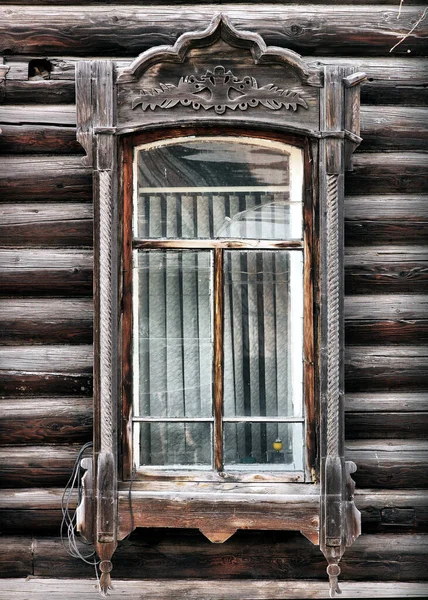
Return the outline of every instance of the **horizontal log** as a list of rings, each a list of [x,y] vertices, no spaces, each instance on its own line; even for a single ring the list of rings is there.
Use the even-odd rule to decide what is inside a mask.
[[[92,179],[90,169],[82,167],[81,156],[66,156],[59,158],[44,155],[28,157],[5,156],[0,163],[0,196],[3,201],[32,200],[78,200],[89,201],[92,197]]]
[[[363,532],[395,532],[401,527],[404,531],[410,529],[414,532],[428,531],[428,490],[384,490],[362,489],[357,488],[355,494],[355,502],[362,515]],[[61,501],[63,494],[63,488],[22,488],[18,489],[2,489],[0,495],[0,529],[3,534],[14,534],[37,533],[58,532],[62,520]],[[392,518],[385,519],[385,509],[401,509],[396,511],[394,523]],[[75,493],[69,507],[74,510],[77,497]],[[399,511],[414,511],[410,520],[409,513]]]
[[[376,393],[347,393],[345,396],[345,410],[350,413],[363,412],[423,412],[428,411],[428,396],[427,392],[412,393],[404,392],[380,392]]]
[[[425,60],[410,56],[399,58],[394,53],[387,57],[354,57],[342,58],[337,56],[314,58],[318,66],[329,64],[351,66],[354,70],[367,73],[367,78],[361,85],[362,111],[368,104],[385,104],[386,99],[388,105],[396,104],[427,107],[428,103],[428,95],[427,76]],[[9,103],[42,104],[75,103],[74,89],[75,65],[78,59],[69,57],[49,58],[51,66],[50,80],[28,81],[28,64],[32,57],[8,56],[5,59],[8,69],[4,102]],[[130,65],[130,60],[116,59],[117,67],[124,67]]]
[[[93,234],[93,209],[91,203],[54,203],[35,202],[33,203],[8,203],[0,204],[0,245],[4,247],[29,246],[33,247],[42,246],[47,247],[52,246],[56,247],[65,246],[92,246]]]
[[[93,266],[92,251],[86,250],[70,250],[20,249],[16,250],[0,249],[0,273],[2,281],[1,292],[4,295],[16,294],[29,296],[45,295],[88,296],[92,294],[92,274]]]
[[[426,193],[426,174],[428,167],[428,154],[413,152],[390,152],[386,154],[356,153],[353,159],[353,171],[347,173],[345,180],[346,195],[385,194],[411,194]]]
[[[39,343],[54,343],[58,344],[65,343],[92,343],[92,336],[93,304],[92,299],[51,299],[47,302],[39,299],[0,299],[0,344]]]
[[[401,413],[397,412],[370,412],[366,413],[360,412],[355,413],[347,413],[345,417],[345,433],[347,439],[395,438],[417,438],[422,439],[428,437],[428,412],[405,412]]]
[[[2,7],[0,14],[0,53],[8,54],[53,55],[60,53],[77,56],[122,56],[133,57],[144,50],[155,45],[172,43],[184,32],[206,27],[213,15],[212,6],[183,6],[179,14],[170,8],[125,6],[121,7],[83,6],[77,12],[73,6],[66,6],[58,10],[41,6]],[[286,47],[305,54],[345,55],[356,54],[374,56],[385,54],[410,31],[423,10],[423,6],[403,6],[398,20],[396,6],[307,6],[303,12],[301,6],[290,4],[285,12],[282,6],[226,5],[221,7],[238,29],[248,29],[262,34],[267,44]],[[394,55],[424,55],[424,40],[427,35],[426,19],[394,50]]]
[[[34,125],[5,125],[1,124],[2,136],[0,136],[0,154],[30,154],[39,153],[62,154],[71,154],[84,153],[82,148],[76,139],[76,132],[74,127],[55,126],[42,124]]]
[[[46,444],[62,443],[66,442],[77,444],[84,444],[92,439],[92,422],[93,410],[91,398],[61,397],[63,398],[45,398],[15,399],[0,400],[0,439],[2,445]]]
[[[407,294],[405,293],[420,294],[425,293],[428,285],[428,249],[424,246],[394,246],[377,246],[364,248],[348,247],[345,253],[345,294],[367,294],[388,293]]]
[[[35,125],[68,126],[72,126],[76,124],[76,108],[75,104],[63,105],[53,105],[47,106],[43,103],[39,105],[35,104],[28,105],[30,99],[27,99],[24,105],[2,105],[0,115],[0,122],[5,125]]]
[[[92,394],[92,346],[81,345],[77,346],[5,346],[0,349],[0,386],[2,393],[6,396],[24,396],[41,394],[46,395],[60,395],[64,394],[86,396]]]
[[[51,79],[33,80],[27,80],[27,76],[22,80],[14,80],[8,75],[6,81],[4,102],[9,104],[32,103],[30,104],[40,103],[52,105],[63,103],[66,104],[71,104],[75,103],[75,85],[73,80],[55,80]]]
[[[401,221],[404,219],[408,221],[424,222],[428,221],[428,196],[425,194],[417,195],[401,194],[382,194],[384,195],[350,196],[345,198],[345,221],[349,222],[369,221]]]
[[[417,344],[428,342],[428,297],[421,295],[397,295],[373,295],[349,296],[345,298],[345,344],[375,344],[408,343]]]
[[[426,376],[428,369],[428,346],[350,346],[345,351],[345,367],[346,393],[378,391],[376,390],[418,391],[426,388]]]
[[[25,577],[32,574],[33,569],[32,538],[27,536],[14,537],[10,536],[3,538],[0,553],[0,577]]]
[[[181,599],[185,597],[189,600],[267,600],[280,600],[305,598],[329,598],[326,581],[289,581],[285,587],[283,583],[273,580],[254,581],[238,580],[233,586],[221,580],[213,580],[199,581],[178,579],[174,581],[152,580],[114,580],[114,592],[124,599],[148,598],[152,600]],[[31,578],[27,580],[8,579],[0,581],[0,590],[9,600],[27,600],[30,593],[32,600],[45,600],[47,595],[52,600],[63,600],[65,591],[69,600],[95,600],[96,580],[67,580]],[[343,598],[377,598],[400,597],[425,598],[427,591],[426,583],[354,582],[340,580],[340,587]]]
[[[37,487],[46,487],[65,486],[72,472],[73,466],[82,445],[77,445],[7,446],[0,446],[0,479],[4,488]]]
[[[423,150],[428,150],[428,109],[422,108],[410,108],[406,106],[391,106],[387,107],[375,106],[365,106],[361,112],[361,133],[363,141],[359,149],[363,152],[370,151]]]
[[[271,577],[285,581],[290,579],[325,578],[325,560],[318,547],[313,545],[299,533],[289,532],[262,532],[240,531],[223,544],[211,544],[198,532],[192,531],[157,529],[159,530],[140,529],[118,547],[113,559],[115,577],[134,577],[138,574],[145,578],[183,578],[210,579],[218,577],[222,579],[234,579],[239,578],[258,579]],[[384,579],[392,581],[426,579],[427,535],[380,534],[361,536],[346,552],[341,562],[342,580],[375,580]],[[43,577],[91,576],[90,567],[67,555],[57,538],[39,538],[34,540],[34,574]]]
[[[383,440],[346,440],[346,453],[347,459],[352,460],[357,464],[357,472],[352,475],[358,487],[364,487],[397,489],[404,488],[428,488],[428,476],[426,465],[428,458],[428,442],[424,440],[397,440],[393,439]]]

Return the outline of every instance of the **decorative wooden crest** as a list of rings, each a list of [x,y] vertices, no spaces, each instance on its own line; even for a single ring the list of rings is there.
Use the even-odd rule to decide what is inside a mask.
[[[223,114],[227,109],[243,111],[261,104],[270,110],[278,110],[284,107],[295,111],[299,105],[307,109],[308,105],[302,96],[297,93],[279,88],[272,83],[259,87],[254,77],[246,76],[240,79],[222,66],[217,66],[213,71],[207,70],[205,74],[198,78],[193,75],[181,77],[177,85],[160,83],[160,87],[149,90],[141,89],[141,95],[134,100],[132,104],[133,109],[140,105],[144,111],[148,108],[153,110],[157,107],[164,109],[169,109],[174,107],[179,103],[184,106],[190,106],[197,111],[201,108],[207,110],[213,108],[217,114]],[[230,95],[235,92],[234,98]]]

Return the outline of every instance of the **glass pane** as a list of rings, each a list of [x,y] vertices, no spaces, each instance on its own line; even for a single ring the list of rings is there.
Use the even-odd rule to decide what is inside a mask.
[[[303,423],[251,423],[224,423],[224,452],[225,466],[229,468],[248,469],[255,464],[259,470],[261,464],[266,466],[266,470],[285,469],[298,471],[303,469]]]
[[[211,238],[222,237],[268,239],[300,239],[302,235],[302,203],[303,155],[300,149],[276,142],[239,138],[201,138],[196,139],[182,138],[174,143],[146,145],[136,151],[134,173],[137,185],[134,220],[134,235],[143,238]]]
[[[224,256],[224,416],[303,416],[303,278],[302,251],[225,251]]]
[[[136,416],[175,417],[212,417],[212,366],[213,346],[212,323],[212,282],[211,251],[146,250],[134,252],[134,285],[137,292],[134,296],[134,375],[136,399],[134,411]]]
[[[140,465],[150,466],[199,465],[211,465],[212,429],[211,423],[187,423],[177,422],[161,423],[157,422],[151,423],[144,422],[139,424],[140,432]]]

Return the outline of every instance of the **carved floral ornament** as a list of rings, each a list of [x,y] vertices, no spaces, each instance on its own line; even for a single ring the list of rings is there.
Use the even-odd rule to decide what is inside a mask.
[[[135,98],[132,103],[132,110],[140,105],[143,111],[149,108],[154,111],[157,107],[164,109],[171,109],[178,104],[191,107],[195,110],[202,108],[206,110],[213,108],[218,115],[222,114],[228,109],[234,110],[238,109],[242,111],[256,107],[260,104],[271,110],[279,110],[283,107],[288,110],[296,111],[298,106],[309,109],[305,100],[299,93],[279,88],[275,84],[269,83],[260,87],[254,77],[246,75],[241,79],[233,74],[231,70],[227,70],[222,66],[216,66],[213,71],[207,70],[202,76],[188,75],[180,78],[177,86],[171,83],[160,83],[159,88],[147,89],[141,89],[141,95]]]

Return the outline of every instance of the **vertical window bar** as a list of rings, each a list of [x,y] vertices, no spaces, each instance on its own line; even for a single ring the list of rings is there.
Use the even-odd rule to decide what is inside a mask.
[[[223,391],[223,253],[222,249],[216,248],[214,251],[214,378],[214,463],[217,471],[223,471],[223,423],[222,419]]]

